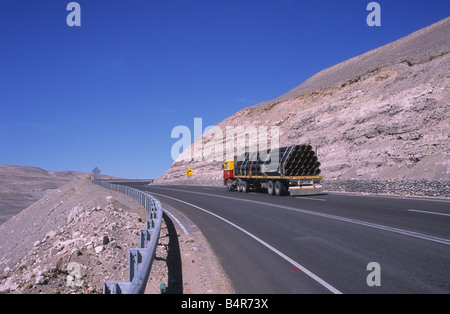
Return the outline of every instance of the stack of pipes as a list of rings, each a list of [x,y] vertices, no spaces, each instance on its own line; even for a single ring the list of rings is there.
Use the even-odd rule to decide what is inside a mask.
[[[303,144],[305,145],[297,145],[273,149],[250,153],[245,153],[238,158],[235,167],[235,175],[246,176],[260,176],[264,175],[271,176],[312,176],[321,174],[320,163],[316,154],[312,149],[311,145]]]

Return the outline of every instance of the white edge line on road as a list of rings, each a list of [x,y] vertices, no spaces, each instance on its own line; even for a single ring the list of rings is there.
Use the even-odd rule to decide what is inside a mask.
[[[231,225],[260,243],[290,263],[298,269],[327,289],[331,292],[335,294],[343,294],[341,292],[313,273],[295,261],[278,250],[267,243],[246,230],[233,223],[222,217],[207,210],[195,205],[169,196],[153,192],[150,193],[162,196],[185,204],[198,209],[219,219]]]
[[[450,216],[450,214],[443,213],[433,212],[420,210],[410,209],[406,210],[408,211],[417,212],[429,214],[440,215],[446,216]]]
[[[172,214],[166,209],[163,208],[164,213],[168,215],[171,219],[176,221],[176,222],[180,227],[185,234],[188,235],[189,235],[188,231],[187,230],[181,222]],[[155,194],[157,194],[156,192]]]
[[[298,196],[294,198],[299,199],[305,199],[319,201],[328,201],[325,199],[314,198],[308,197]]]
[[[221,195],[210,194],[198,192],[190,191],[183,191],[174,189],[166,188],[162,188],[165,190],[171,190],[179,192],[184,192],[193,194],[204,195],[221,198],[230,199],[238,201],[247,202],[258,204],[265,206],[275,207],[297,212],[336,220],[360,225],[377,229],[396,233],[408,236],[443,244],[450,245],[450,239],[441,238],[420,233],[392,227],[367,222],[349,218],[322,213],[304,209],[296,208],[288,206],[274,204],[257,201],[253,200],[230,197]]]

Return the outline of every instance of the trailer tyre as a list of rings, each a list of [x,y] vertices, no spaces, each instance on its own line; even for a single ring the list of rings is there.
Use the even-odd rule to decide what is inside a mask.
[[[280,181],[276,181],[275,184],[274,191],[276,196],[281,196],[285,194],[285,185]]]
[[[237,182],[237,192],[242,192],[242,182],[243,181],[239,180]]]
[[[249,189],[249,183],[246,181],[242,181],[241,187],[242,185],[241,189],[243,193],[247,193]]]
[[[274,195],[274,182],[271,180],[269,180],[267,184],[267,191],[269,195]]]

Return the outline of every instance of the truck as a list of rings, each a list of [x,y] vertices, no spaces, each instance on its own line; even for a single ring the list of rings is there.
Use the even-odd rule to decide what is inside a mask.
[[[308,143],[301,145],[295,145],[273,149],[269,149],[256,152],[242,154],[231,159],[225,160],[223,164],[223,182],[229,191],[236,191],[244,193],[251,191],[261,191],[266,192],[270,195],[282,196],[285,195],[297,196],[302,195],[311,195],[323,193],[321,170],[319,161],[316,153]]]

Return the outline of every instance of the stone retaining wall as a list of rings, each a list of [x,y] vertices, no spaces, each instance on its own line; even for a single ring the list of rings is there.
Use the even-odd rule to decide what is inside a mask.
[[[352,192],[356,192],[378,194],[387,194],[411,196],[450,197],[450,179],[438,180],[414,179],[394,179],[386,180],[376,179],[364,180],[342,179],[336,179],[334,180],[324,180],[323,182],[324,190],[329,191]]]

